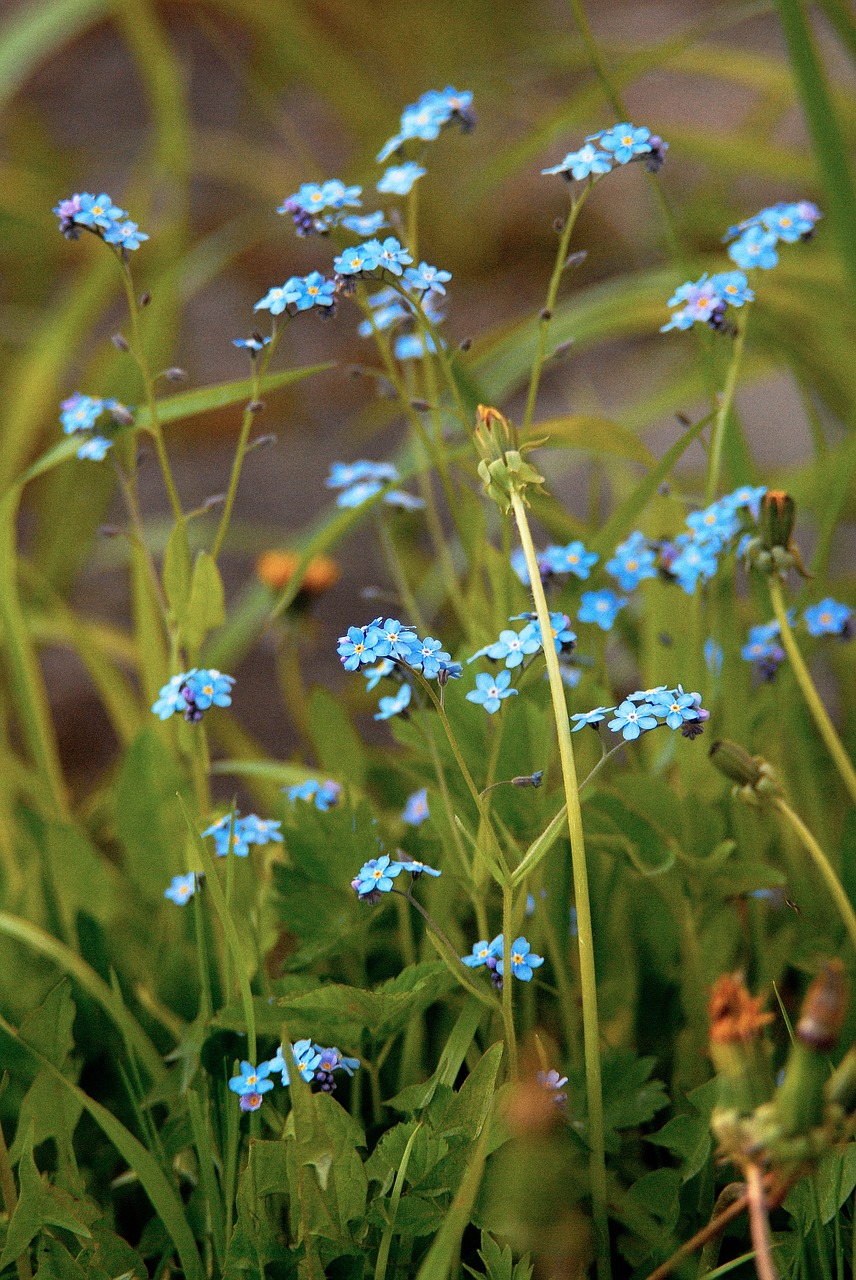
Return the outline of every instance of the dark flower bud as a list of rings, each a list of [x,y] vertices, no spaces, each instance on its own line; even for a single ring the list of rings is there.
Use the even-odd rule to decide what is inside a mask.
[[[552,352],[552,359],[557,360],[565,358],[570,352],[574,344],[574,339],[572,338],[557,345]]]
[[[668,145],[659,135],[650,135],[648,141],[651,149],[641,157],[647,170],[652,173],[657,173],[663,166]]]
[[[112,345],[118,350],[122,352],[126,352],[130,350],[129,344],[122,334],[117,332],[111,338]]]
[[[164,376],[168,381],[176,383],[185,381],[188,375],[184,369],[177,367],[170,367],[165,371]]]
[[[115,403],[110,409],[111,416],[115,421],[121,425],[128,426],[132,425],[134,420],[133,415],[129,409],[125,406]]]
[[[152,298],[150,291],[146,290],[140,295],[139,302],[139,307],[144,308],[150,305]]]
[[[431,404],[427,401],[423,399],[414,399],[410,401],[411,408],[418,412],[430,412],[432,408]]]
[[[795,504],[793,499],[787,492],[768,489],[762,497],[759,524],[764,547],[768,550],[779,547],[789,551],[795,520]]]
[[[554,232],[558,235],[560,235],[564,229],[564,219],[557,217],[552,224]]]
[[[463,352],[467,352],[471,349],[472,343],[472,337],[464,337],[459,344],[459,350]]]
[[[117,537],[124,536],[125,532],[122,528],[116,526],[106,525],[99,525],[96,531],[99,537]]]
[[[252,414],[257,414],[265,409],[265,402],[258,400],[253,400],[248,403],[247,407],[247,411]]]
[[[538,770],[530,775],[516,776],[511,779],[512,785],[518,787],[540,787],[543,779],[543,770]]]
[[[553,313],[549,308],[545,308],[540,311],[539,318],[543,321],[551,321]]]

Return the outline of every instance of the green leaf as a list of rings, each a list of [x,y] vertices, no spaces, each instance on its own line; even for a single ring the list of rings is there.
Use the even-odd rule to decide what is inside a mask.
[[[34,1126],[31,1124],[24,1140],[19,1163],[19,1197],[17,1205],[9,1223],[5,1247],[0,1255],[0,1270],[15,1261],[25,1252],[36,1235],[47,1226],[59,1227],[83,1238],[90,1237],[89,1224],[99,1212],[92,1204],[79,1201],[43,1179],[36,1166],[33,1155]]]
[[[39,1071],[21,1103],[15,1138],[9,1150],[10,1161],[14,1164],[21,1157],[28,1134],[34,1148],[50,1137],[56,1138],[60,1164],[71,1160],[71,1138],[83,1110],[78,1101],[59,1088],[48,1072]],[[68,981],[62,981],[48,995],[39,1007],[27,1015],[21,1026],[22,1038],[44,1055],[56,1067],[63,1070],[74,1045],[72,1026],[76,1013]]]
[[[198,649],[209,632],[221,625],[225,619],[225,599],[223,583],[216,563],[209,553],[202,551],[198,555],[194,566],[190,595],[183,624],[183,629],[187,643],[192,650]]]
[[[438,1133],[449,1135],[461,1130],[471,1141],[475,1141],[489,1116],[496,1092],[496,1081],[503,1054],[503,1044],[499,1041],[488,1049],[468,1076],[439,1121],[434,1126]]]
[[[154,1157],[109,1111],[70,1082],[41,1054],[26,1043],[15,1029],[0,1015],[0,1029],[32,1056],[44,1069],[48,1070],[62,1087],[76,1096],[134,1172],[173,1241],[187,1280],[205,1280],[205,1274],[192,1232],[185,1217],[184,1206],[175,1188],[165,1175]]]
[[[349,781],[361,789],[365,786],[367,769],[366,750],[361,738],[354,728],[340,700],[329,689],[319,686],[312,690],[309,701],[309,726],[315,752],[322,770],[334,777]]]
[[[233,382],[216,384],[207,387],[190,390],[157,401],[157,412],[158,420],[162,426],[215,410],[253,399],[255,393],[252,378]],[[269,394],[307,378],[335,367],[334,361],[266,375],[261,381],[259,390],[262,395]],[[142,406],[135,412],[135,426],[144,428],[150,424],[150,414],[146,407]]]
[[[814,1176],[814,1189],[809,1178],[802,1179],[788,1194],[784,1202],[784,1207],[796,1220],[805,1237],[816,1226],[815,1191],[822,1224],[829,1223],[850,1197],[856,1185],[856,1144],[851,1141],[844,1149],[829,1152],[821,1158]]]
[[[532,435],[537,439],[548,436],[545,447],[572,447],[597,456],[614,456],[651,467],[656,462],[650,451],[634,433],[619,423],[600,417],[584,415],[572,415],[539,421]]]
[[[191,562],[187,534],[187,526],[183,520],[174,525],[165,548],[162,574],[164,591],[175,621],[182,621],[186,613],[190,596],[191,582]]]
[[[30,3],[12,13],[0,29],[0,105],[6,105],[38,67],[66,44],[110,12],[110,0],[41,0],[41,3]]]
[[[182,864],[182,852],[186,839],[184,822],[175,801],[176,792],[187,794],[187,781],[155,728],[151,727],[142,731],[127,752],[120,771],[116,793],[115,821],[117,834],[125,850],[124,870],[133,884],[150,900],[162,901],[164,887]]]
[[[646,1141],[666,1148],[681,1160],[681,1173],[682,1181],[687,1182],[706,1166],[712,1150],[712,1141],[709,1123],[706,1117],[695,1115],[682,1115],[671,1118],[662,1129],[653,1134],[646,1136]]]
[[[627,1192],[628,1197],[643,1207],[646,1211],[663,1224],[665,1230],[672,1231],[676,1227],[680,1211],[680,1197],[681,1177],[677,1170],[669,1168],[662,1168],[645,1174],[634,1183]]]

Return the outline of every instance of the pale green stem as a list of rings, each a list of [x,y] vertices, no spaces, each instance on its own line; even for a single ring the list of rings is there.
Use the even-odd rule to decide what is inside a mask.
[[[531,427],[543,365],[546,357],[547,345],[547,338],[562,276],[565,268],[569,245],[577,217],[594,182],[592,180],[577,199],[572,195],[569,213],[562,231],[555,264],[549,285],[545,304],[539,323],[536,353],[531,373],[528,393],[522,428],[524,434]]]
[[[183,524],[185,518],[173,477],[163,437],[154,389],[154,382],[145,353],[140,330],[138,305],[129,268],[118,254],[127,299],[131,326],[131,352],[142,377],[145,391],[145,399],[150,417],[148,430],[154,440],[165,485],[176,523]]]
[[[566,802],[577,918],[587,1103],[588,1108],[592,1205],[596,1242],[597,1272],[600,1280],[608,1280],[611,1274],[607,1201],[604,1124],[600,1051],[600,1037],[591,910],[582,817],[571,733],[563,683],[554,643],[549,609],[541,579],[524,503],[516,489],[511,489],[511,500],[529,572],[532,591],[541,632],[556,726]]]
[[[408,582],[395,551],[394,544],[382,511],[376,508],[377,524],[381,546],[387,566],[396,588],[400,603],[406,611],[408,616],[416,626],[420,635],[426,635],[428,628],[416,598]]]
[[[250,400],[243,411],[238,442],[234,458],[227,492],[216,535],[210,553],[213,559],[217,559],[228,529],[250,433],[257,413],[250,407],[259,401],[261,377],[267,366],[274,343],[272,342],[262,355],[263,367],[259,369],[260,359],[252,359],[252,387]]]
[[[742,321],[738,325],[734,338],[732,354],[711,432],[706,489],[706,505],[714,501],[719,482],[727,420],[733,404],[739,370],[745,345],[745,337],[748,324],[748,303]]]
[[[778,797],[774,806],[787,820],[817,868],[837,908],[846,928],[854,948],[856,948],[856,914],[844,889],[826,855],[810,831],[796,813],[784,799]]]
[[[835,764],[854,805],[856,805],[856,771],[841,742],[814,685],[793,634],[788,618],[778,577],[769,574],[767,582],[775,617],[779,624],[780,636],[804,700]]]
[[[513,892],[509,883],[503,886],[503,981],[501,997],[502,1013],[506,1046],[509,1058],[509,1072],[512,1080],[516,1079],[518,1071],[518,1060],[516,1036],[513,1013],[512,988],[513,974],[511,957]]]

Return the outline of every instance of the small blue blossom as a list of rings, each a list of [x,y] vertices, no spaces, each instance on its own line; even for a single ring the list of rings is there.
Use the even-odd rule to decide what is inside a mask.
[[[627,539],[616,547],[614,557],[605,564],[606,571],[617,580],[622,590],[631,591],[644,579],[655,578],[657,574],[655,566],[655,553],[648,545],[644,535],[637,530]]]
[[[411,655],[418,651],[419,642],[412,627],[403,625],[396,619],[386,619],[379,628],[386,643],[387,648],[383,656],[410,662]]]
[[[108,230],[117,222],[127,217],[125,211],[114,205],[110,196],[105,193],[95,196],[83,192],[79,197],[73,197],[79,200],[79,209],[74,219],[80,225]]]
[[[377,184],[377,190],[382,193],[404,196],[408,195],[416,181],[427,173],[426,169],[411,161],[397,166],[393,166],[387,169]]]
[[[362,237],[371,237],[376,235],[378,231],[388,226],[385,215],[381,210],[371,214],[363,215],[349,215],[341,219],[340,225],[345,228]]]
[[[491,943],[484,939],[474,944],[471,955],[461,957],[463,963],[471,968],[480,967],[484,965],[495,968],[497,958],[502,955],[503,941],[503,935],[499,934]]]
[[[597,553],[587,551],[581,541],[573,541],[565,546],[549,546],[538,558],[540,566],[544,565],[552,574],[571,573],[583,581],[589,577],[591,567],[600,559]]]
[[[711,285],[718,295],[728,304],[739,308],[745,304],[754,300],[754,292],[748,285],[747,276],[741,271],[731,271],[714,274],[710,281]]]
[[[267,1064],[271,1073],[279,1073],[281,1077],[281,1082],[284,1088],[290,1085],[290,1076],[288,1066],[284,1054],[284,1046],[280,1044],[274,1057],[269,1060]]]
[[[255,304],[254,310],[269,310],[272,315],[280,315],[288,305],[295,302],[300,295],[299,283],[297,277],[293,277],[281,286],[271,288],[266,295]]]
[[[207,710],[212,705],[223,707],[231,705],[231,686],[235,683],[235,679],[214,669],[199,669],[188,674],[185,686],[191,696],[185,695],[185,700],[193,702],[199,711]]]
[[[430,817],[427,795],[427,788],[422,788],[408,796],[401,818],[404,823],[411,825],[418,826]]]
[[[668,687],[664,685],[662,685],[642,690],[637,690],[627,696],[629,700],[636,703],[653,702],[660,696],[669,692]]]
[[[805,610],[802,616],[810,636],[818,636],[826,634],[844,635],[851,631],[853,615],[849,607],[827,596],[821,601]]]
[[[815,222],[821,216],[816,206],[808,202],[780,204],[762,211],[758,216],[762,225],[779,239],[787,243],[791,243],[808,236],[813,232]]]
[[[660,332],[666,332],[675,328],[682,330],[690,328],[694,322],[709,323],[724,311],[725,302],[705,273],[697,282],[687,282],[678,288],[666,304],[670,307],[680,307],[673,314],[669,322],[661,327]]]
[[[410,703],[412,694],[411,687],[403,683],[397,695],[381,697],[379,704],[379,711],[373,715],[375,720],[386,720],[404,712]]]
[[[341,791],[341,785],[329,779],[322,783],[314,779],[309,779],[303,783],[282,789],[286,791],[289,799],[293,804],[297,799],[314,801],[315,806],[319,811],[326,812],[338,803]]]
[[[600,151],[590,143],[586,143],[582,148],[575,152],[568,153],[558,165],[541,170],[542,175],[556,175],[560,174],[566,177],[570,174],[573,179],[580,180],[593,176],[604,174],[610,171],[612,167],[611,157],[605,151]]]
[[[382,500],[385,504],[391,506],[408,511],[422,510],[425,506],[424,500],[416,496],[400,490],[390,490],[384,496]]]
[[[380,265],[380,243],[375,239],[365,241],[361,246],[349,248],[335,258],[333,264],[335,272],[339,275],[355,275],[367,273],[376,270]]]
[[[621,731],[624,740],[633,740],[639,737],[642,731],[649,730],[657,727],[658,722],[655,707],[646,701],[638,705],[628,699],[618,706],[615,716],[608,724],[608,728],[613,732]]]
[[[476,689],[466,693],[467,700],[483,705],[488,714],[493,714],[500,709],[501,700],[509,696],[517,695],[519,691],[509,687],[511,679],[511,671],[504,669],[494,676],[488,673],[479,673],[476,677]]]
[[[244,349],[250,351],[252,358],[265,348],[264,347],[270,343],[271,337],[258,337],[254,335],[247,339],[238,338],[232,340],[233,345],[240,349]]]
[[[441,876],[441,871],[433,868],[429,866],[420,860],[413,857],[402,850],[398,850],[400,857],[401,868],[412,875],[415,880],[424,873],[435,878]]]
[[[187,704],[182,693],[187,677],[184,672],[171,678],[169,682],[160,689],[159,697],[151,709],[162,721],[167,719],[176,712],[184,713],[187,709]]]
[[[164,896],[170,899],[178,905],[183,905],[194,895],[196,888],[196,874],[192,872],[185,875],[177,875],[173,877],[170,885],[164,892]]]
[[[724,657],[722,646],[712,637],[708,637],[705,642],[703,651],[704,655],[705,663],[709,671],[715,676],[721,675]]]
[[[106,243],[115,244],[130,251],[138,249],[141,243],[148,240],[149,236],[140,231],[136,223],[131,220],[111,225],[104,233],[104,239]]]
[[[735,509],[748,508],[756,522],[759,517],[761,499],[767,490],[765,485],[755,487],[746,485],[740,487],[724,497],[721,502],[729,504]]]
[[[342,491],[336,496],[336,504],[339,508],[350,509],[356,508],[377,495],[382,490],[383,486],[379,480],[364,480],[356,483],[349,488]]]
[[[307,310],[314,306],[329,307],[334,305],[335,282],[331,280],[326,280],[319,272],[315,271],[303,278],[294,278],[292,291],[294,295],[290,300],[295,305],[298,312]]]
[[[112,441],[99,435],[92,435],[77,450],[77,458],[83,460],[101,461],[112,446]]]
[[[337,650],[347,671],[357,670],[360,665],[366,665],[388,655],[385,637],[379,626],[381,619],[377,620],[365,627],[351,626],[346,636],[340,637]]]
[[[423,675],[427,678],[434,678],[443,666],[451,662],[451,655],[442,649],[442,642],[431,637],[427,637],[417,641],[417,645],[411,649],[411,653],[407,660],[411,666],[422,671]]]
[[[363,253],[367,253],[371,249],[377,259],[375,265],[388,271],[396,276],[401,276],[406,265],[413,262],[412,256],[407,249],[403,247],[395,237],[389,236],[382,243],[378,241],[368,241],[363,244],[362,249]]]
[[[636,127],[630,123],[619,123],[589,141],[597,141],[604,151],[612,154],[617,163],[623,165],[638,156],[651,151],[650,130],[644,127]]]
[[[263,1062],[257,1067],[246,1061],[242,1061],[240,1065],[240,1074],[228,1080],[230,1090],[240,1095],[261,1094],[273,1089],[274,1083],[269,1078],[271,1067],[269,1062]]]
[[[720,547],[730,540],[739,530],[740,526],[733,507],[727,502],[718,501],[703,510],[690,513],[685,522],[693,532],[697,544],[702,545],[712,542],[718,543]]]
[[[436,354],[437,346],[431,334],[423,335],[416,333],[401,334],[395,341],[393,349],[395,357],[399,360],[420,359],[427,353]]]
[[[371,692],[377,685],[382,678],[390,676],[395,669],[395,663],[389,658],[382,658],[375,666],[364,669],[362,673],[367,679],[366,691]]]
[[[511,629],[507,629],[500,632],[499,640],[490,645],[483,652],[491,659],[497,661],[505,661],[506,668],[513,669],[522,663],[524,656],[537,652],[541,647],[540,635],[536,636],[532,634],[526,635],[527,627],[519,633]]]
[[[665,691],[654,696],[650,704],[654,707],[656,716],[663,718],[666,725],[672,729],[680,729],[685,721],[699,720],[699,713],[692,694],[684,693],[679,685],[677,690]]]
[[[105,407],[104,402],[100,397],[94,397],[75,392],[74,394],[61,402],[61,408],[60,421],[66,434],[92,429]]]
[[[332,464],[330,474],[325,481],[326,487],[341,488],[349,486],[360,480],[370,479],[385,482],[398,480],[399,476],[397,469],[391,463],[378,463],[366,460],[361,460],[351,463],[336,462]]]
[[[401,863],[392,860],[385,855],[377,859],[371,859],[362,866],[352,882],[352,886],[361,898],[378,893],[389,892],[393,889],[393,881],[401,872],[403,868]]]
[[[616,596],[610,589],[603,589],[596,592],[584,592],[581,597],[581,604],[577,614],[578,621],[595,623],[604,631],[611,630],[618,612],[627,602]]]
[[[728,247],[728,255],[743,270],[758,268],[771,269],[778,264],[778,254],[775,247],[777,242],[776,235],[758,226],[752,226]]]
[[[563,613],[551,612],[550,616],[551,632],[557,654],[564,650],[570,651],[576,643],[576,634],[570,627],[570,618]],[[524,645],[535,639],[540,647],[542,641],[540,623],[537,618],[532,618],[520,634]]]
[[[572,732],[576,732],[582,729],[587,725],[595,726],[602,721],[606,716],[617,709],[614,707],[605,707],[601,706],[585,713],[576,713],[571,716],[571,720],[576,722],[572,728]]]
[[[452,277],[450,272],[440,269],[425,262],[421,262],[417,268],[410,267],[405,270],[404,277],[409,287],[417,291],[433,290],[441,294],[445,294],[445,285]]]
[[[700,576],[705,582],[715,575],[718,566],[717,555],[722,546],[716,538],[702,544],[687,540],[682,546],[681,551],[667,564],[668,571],[687,594],[693,594]]]
[[[235,815],[228,814],[202,832],[202,837],[213,836],[215,843],[215,849],[217,856],[224,857],[228,855],[231,846],[231,850],[235,856],[245,858],[249,853],[249,842],[246,838],[239,818]]]
[[[530,981],[533,975],[533,970],[544,964],[544,958],[531,952],[530,943],[522,936],[514,940],[511,947],[510,961],[513,975],[523,981]],[[497,960],[496,971],[499,975],[503,976],[504,966],[502,953],[501,951]]]

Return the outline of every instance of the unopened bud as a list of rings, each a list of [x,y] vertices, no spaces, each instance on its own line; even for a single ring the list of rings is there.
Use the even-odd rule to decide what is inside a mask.
[[[467,352],[471,349],[472,345],[472,337],[464,337],[459,344],[459,350],[463,352]]]
[[[847,992],[843,963],[838,959],[831,959],[810,986],[803,1003],[799,1020],[795,1029],[795,1036],[803,1044],[820,1053],[827,1053],[835,1047],[842,1028],[847,1007]]]
[[[575,339],[571,338],[557,345],[552,352],[552,359],[557,360],[565,358],[570,352],[574,344]]]
[[[754,807],[775,800],[783,794],[778,776],[772,766],[760,756],[752,756],[740,745],[728,740],[719,740],[713,743],[709,753],[712,762],[722,773],[736,784],[731,794]]]
[[[759,522],[764,549],[772,551],[776,546],[789,551],[795,520],[795,504],[793,499],[787,492],[768,489],[762,498]]]
[[[247,405],[247,413],[256,414],[264,410],[265,406],[265,402],[258,400],[252,400]]]
[[[179,367],[171,367],[165,370],[164,376],[168,381],[176,383],[185,381],[188,375],[186,371]]]
[[[572,253],[567,257],[563,265],[563,269],[575,269],[584,263],[588,256],[587,250],[580,250]]]
[[[432,408],[431,404],[427,401],[423,399],[414,399],[410,401],[411,408],[418,412],[429,412]]]
[[[112,345],[119,351],[126,352],[130,350],[130,346],[128,342],[121,333],[116,332],[111,338]]]
[[[511,779],[512,785],[518,787],[540,787],[543,779],[543,770],[538,770],[530,775],[516,776]]]
[[[540,311],[539,317],[542,321],[546,322],[551,320],[553,315],[552,310],[548,308],[545,308]]]
[[[151,293],[147,290],[140,295],[139,302],[139,306],[142,308],[149,306],[152,300]]]
[[[564,229],[565,224],[563,219],[559,217],[554,219],[552,226],[555,233],[560,235]]]
[[[277,443],[278,436],[273,433],[268,433],[257,438],[249,442],[246,452],[271,446]]]
[[[115,401],[110,408],[110,413],[113,419],[121,425],[128,426],[132,425],[134,421],[133,415],[130,409]]]

